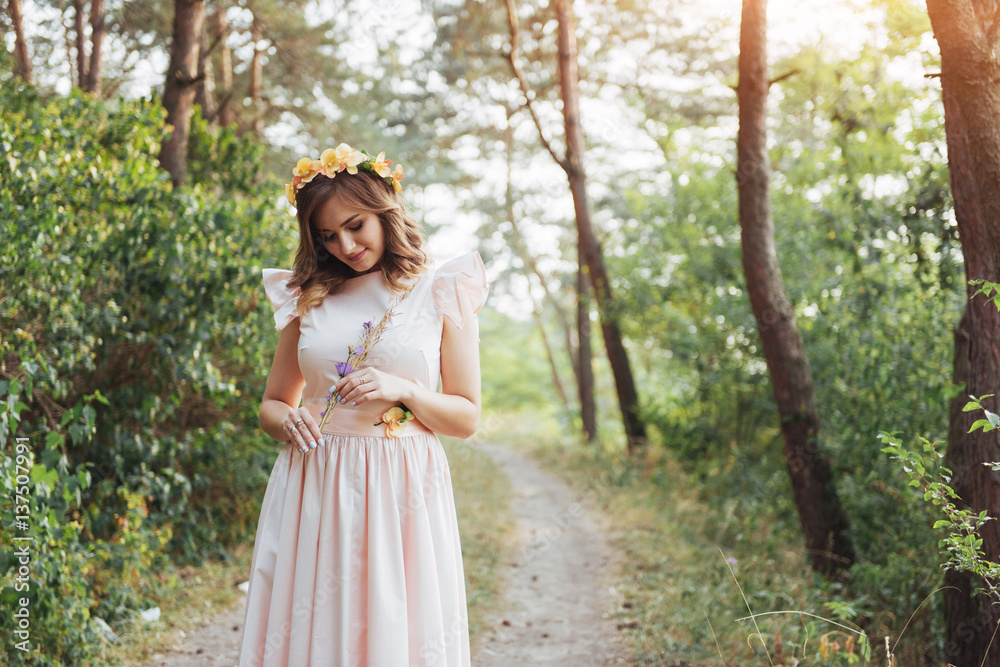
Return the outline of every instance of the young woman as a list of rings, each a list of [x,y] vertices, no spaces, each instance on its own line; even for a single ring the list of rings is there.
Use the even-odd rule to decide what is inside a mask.
[[[479,253],[468,253],[436,267],[429,266],[417,225],[399,197],[402,168],[389,169],[390,161],[341,145],[315,160],[301,159],[286,190],[298,218],[300,241],[292,270],[264,269],[262,277],[280,335],[260,411],[260,428],[282,443],[264,495],[253,554],[240,662],[241,667],[395,667],[470,666],[464,575],[449,465],[436,433],[466,438],[475,433],[480,415],[480,377],[477,318],[489,290]]]

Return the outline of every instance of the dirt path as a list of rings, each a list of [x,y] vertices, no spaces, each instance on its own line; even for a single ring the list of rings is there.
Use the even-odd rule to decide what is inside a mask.
[[[616,567],[615,557],[605,538],[606,528],[569,487],[546,472],[531,458],[505,447],[481,444],[482,448],[500,464],[510,480],[515,493],[511,509],[517,521],[518,544],[501,590],[506,592],[505,609],[498,610],[496,623],[481,640],[478,656],[472,663],[478,667],[509,667],[515,665],[540,665],[590,667],[625,664],[625,651],[612,621],[604,617],[612,612],[615,603],[609,590]]]
[[[243,594],[227,612],[212,617],[207,624],[196,632],[188,634],[183,640],[182,647],[166,655],[156,655],[152,661],[144,663],[142,667],[234,667],[238,664],[246,604],[246,598]]]
[[[566,485],[543,470],[533,459],[508,448],[481,443],[475,444],[496,460],[510,480],[515,493],[511,508],[517,521],[514,557],[506,569],[501,590],[505,591],[502,608],[495,611],[493,624],[480,639],[472,664],[476,667],[511,667],[525,665],[588,667],[627,664],[613,621],[606,618],[615,604],[609,589],[616,566],[615,556],[607,544],[601,518],[591,514],[579,497]],[[228,612],[215,617],[204,628],[184,638],[182,649],[146,662],[142,667],[231,667],[237,664],[245,610],[244,596]]]

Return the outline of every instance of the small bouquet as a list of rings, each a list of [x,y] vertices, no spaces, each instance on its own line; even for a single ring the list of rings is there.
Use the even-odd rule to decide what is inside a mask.
[[[349,347],[346,361],[336,363],[335,367],[341,379],[364,365],[372,348],[379,342],[387,327],[389,321],[394,314],[397,307],[412,291],[412,286],[392,302],[379,322],[374,326],[371,319],[363,323],[359,344],[353,347]],[[383,415],[383,421],[387,424],[386,429],[387,437],[397,437],[389,433],[391,424],[395,424],[397,434],[401,431],[406,420],[412,418],[412,412],[400,410],[402,419],[386,419],[386,415],[400,408],[394,408]],[[332,385],[326,397],[327,404],[324,410],[320,413],[322,420],[319,426],[320,432],[325,425],[331,412],[338,403],[334,397],[335,385]]]

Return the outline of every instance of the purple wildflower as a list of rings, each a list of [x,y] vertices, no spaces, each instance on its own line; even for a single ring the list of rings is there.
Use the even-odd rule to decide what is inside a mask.
[[[365,351],[363,347],[359,345],[354,350],[354,354],[359,356],[363,354]]]
[[[326,412],[325,410],[323,411],[321,411],[320,414],[321,417],[325,416]],[[329,397],[328,398],[329,400]]]
[[[372,328],[372,321],[370,320],[363,323],[363,329],[367,330],[368,329]]]
[[[353,372],[356,370],[346,362],[338,362],[334,365],[339,375],[342,377]]]
[[[727,559],[727,563],[731,565],[736,565],[738,561],[737,560],[736,558],[732,557],[728,557]]]

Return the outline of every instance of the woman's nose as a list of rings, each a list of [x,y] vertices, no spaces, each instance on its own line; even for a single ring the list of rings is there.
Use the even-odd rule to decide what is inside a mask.
[[[342,250],[346,255],[350,255],[355,245],[352,239],[348,236],[343,236],[340,241],[340,245]]]

